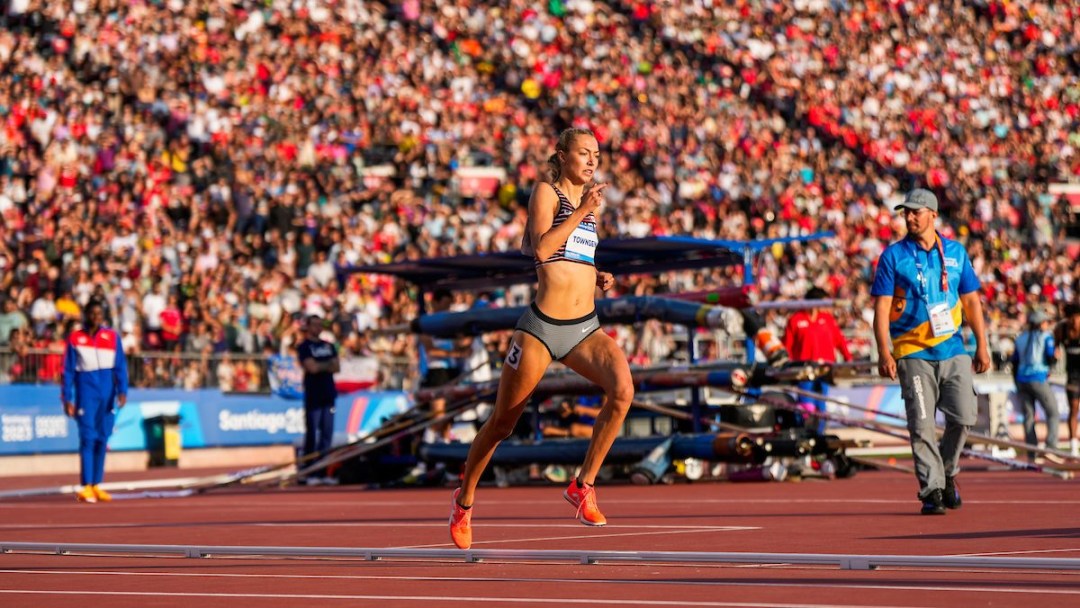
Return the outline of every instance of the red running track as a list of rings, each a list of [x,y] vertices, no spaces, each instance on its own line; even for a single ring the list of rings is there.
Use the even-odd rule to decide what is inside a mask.
[[[657,564],[595,564],[397,560],[373,562],[323,558],[209,558],[70,555],[0,554],[0,607],[175,606],[221,607],[370,606],[405,608],[440,606],[702,606],[853,607],[1080,606],[1080,571],[988,571],[924,568],[883,568],[871,571],[845,571],[832,566]],[[913,477],[894,472],[862,472],[850,480],[746,484],[717,483],[644,487],[616,485],[599,488],[599,500],[611,524],[601,529],[578,525],[558,486],[480,489],[474,519],[475,548],[778,553],[821,553],[1080,558],[1080,494],[1076,483],[1028,472],[968,471],[961,477],[964,507],[943,517],[919,516]],[[446,527],[450,489],[368,490],[346,487],[257,491],[234,490],[174,499],[141,498],[94,505],[79,505],[66,496],[0,502],[0,540],[51,543],[226,545],[339,547],[450,547]]]

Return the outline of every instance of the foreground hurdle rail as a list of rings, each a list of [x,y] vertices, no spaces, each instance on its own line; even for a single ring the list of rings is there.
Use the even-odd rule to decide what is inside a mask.
[[[567,562],[583,564],[612,563],[724,563],[834,565],[843,570],[871,570],[883,566],[937,568],[977,568],[1007,570],[1080,570],[1080,558],[1033,558],[965,556],[820,554],[752,553],[712,552],[533,550],[482,549],[478,550],[390,548],[310,547],[105,544],[69,543],[10,542],[0,541],[0,554],[27,553],[66,555],[82,554],[155,555],[173,555],[188,558],[209,558],[217,556],[247,556],[360,558],[369,561],[386,559],[463,561],[473,563],[486,560],[501,561],[517,560]]]

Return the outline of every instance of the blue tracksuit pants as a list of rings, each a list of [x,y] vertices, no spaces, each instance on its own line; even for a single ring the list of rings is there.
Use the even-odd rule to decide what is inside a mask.
[[[112,398],[88,398],[76,400],[77,411],[76,420],[79,431],[80,445],[81,485],[98,485],[103,481],[107,442],[112,432],[115,421],[115,411]]]

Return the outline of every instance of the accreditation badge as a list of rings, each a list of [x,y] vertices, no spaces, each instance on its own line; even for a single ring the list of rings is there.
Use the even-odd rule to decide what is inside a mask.
[[[934,337],[942,337],[951,335],[957,331],[955,326],[950,308],[946,302],[929,305],[929,316],[931,325],[931,329]]]

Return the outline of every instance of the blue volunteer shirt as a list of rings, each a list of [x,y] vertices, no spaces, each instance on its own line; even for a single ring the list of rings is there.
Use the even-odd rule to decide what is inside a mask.
[[[1029,331],[1020,334],[1016,340],[1014,352],[1011,359],[1016,366],[1016,382],[1023,382],[1032,383],[1047,382],[1050,372],[1050,364],[1049,360],[1055,356],[1055,345],[1052,333],[1041,331]]]
[[[944,263],[947,273],[947,289],[942,292],[942,254],[936,246],[925,252],[912,238],[906,238],[889,246],[880,256],[871,292],[872,296],[893,296],[889,320],[889,327],[894,356],[898,359],[908,357],[934,361],[944,360],[966,352],[960,332],[963,317],[960,295],[978,291],[981,286],[964,247],[958,242],[939,236],[943,245]],[[945,302],[951,314],[955,330],[951,335],[933,336],[929,313],[929,303]]]
[[[303,380],[304,392],[304,400],[306,405],[332,405],[337,395],[333,374],[329,372],[321,372],[313,374],[305,372]],[[322,340],[304,340],[297,348],[298,359],[302,367],[306,359],[313,359],[320,364],[328,361],[337,356],[337,351],[333,344]]]

